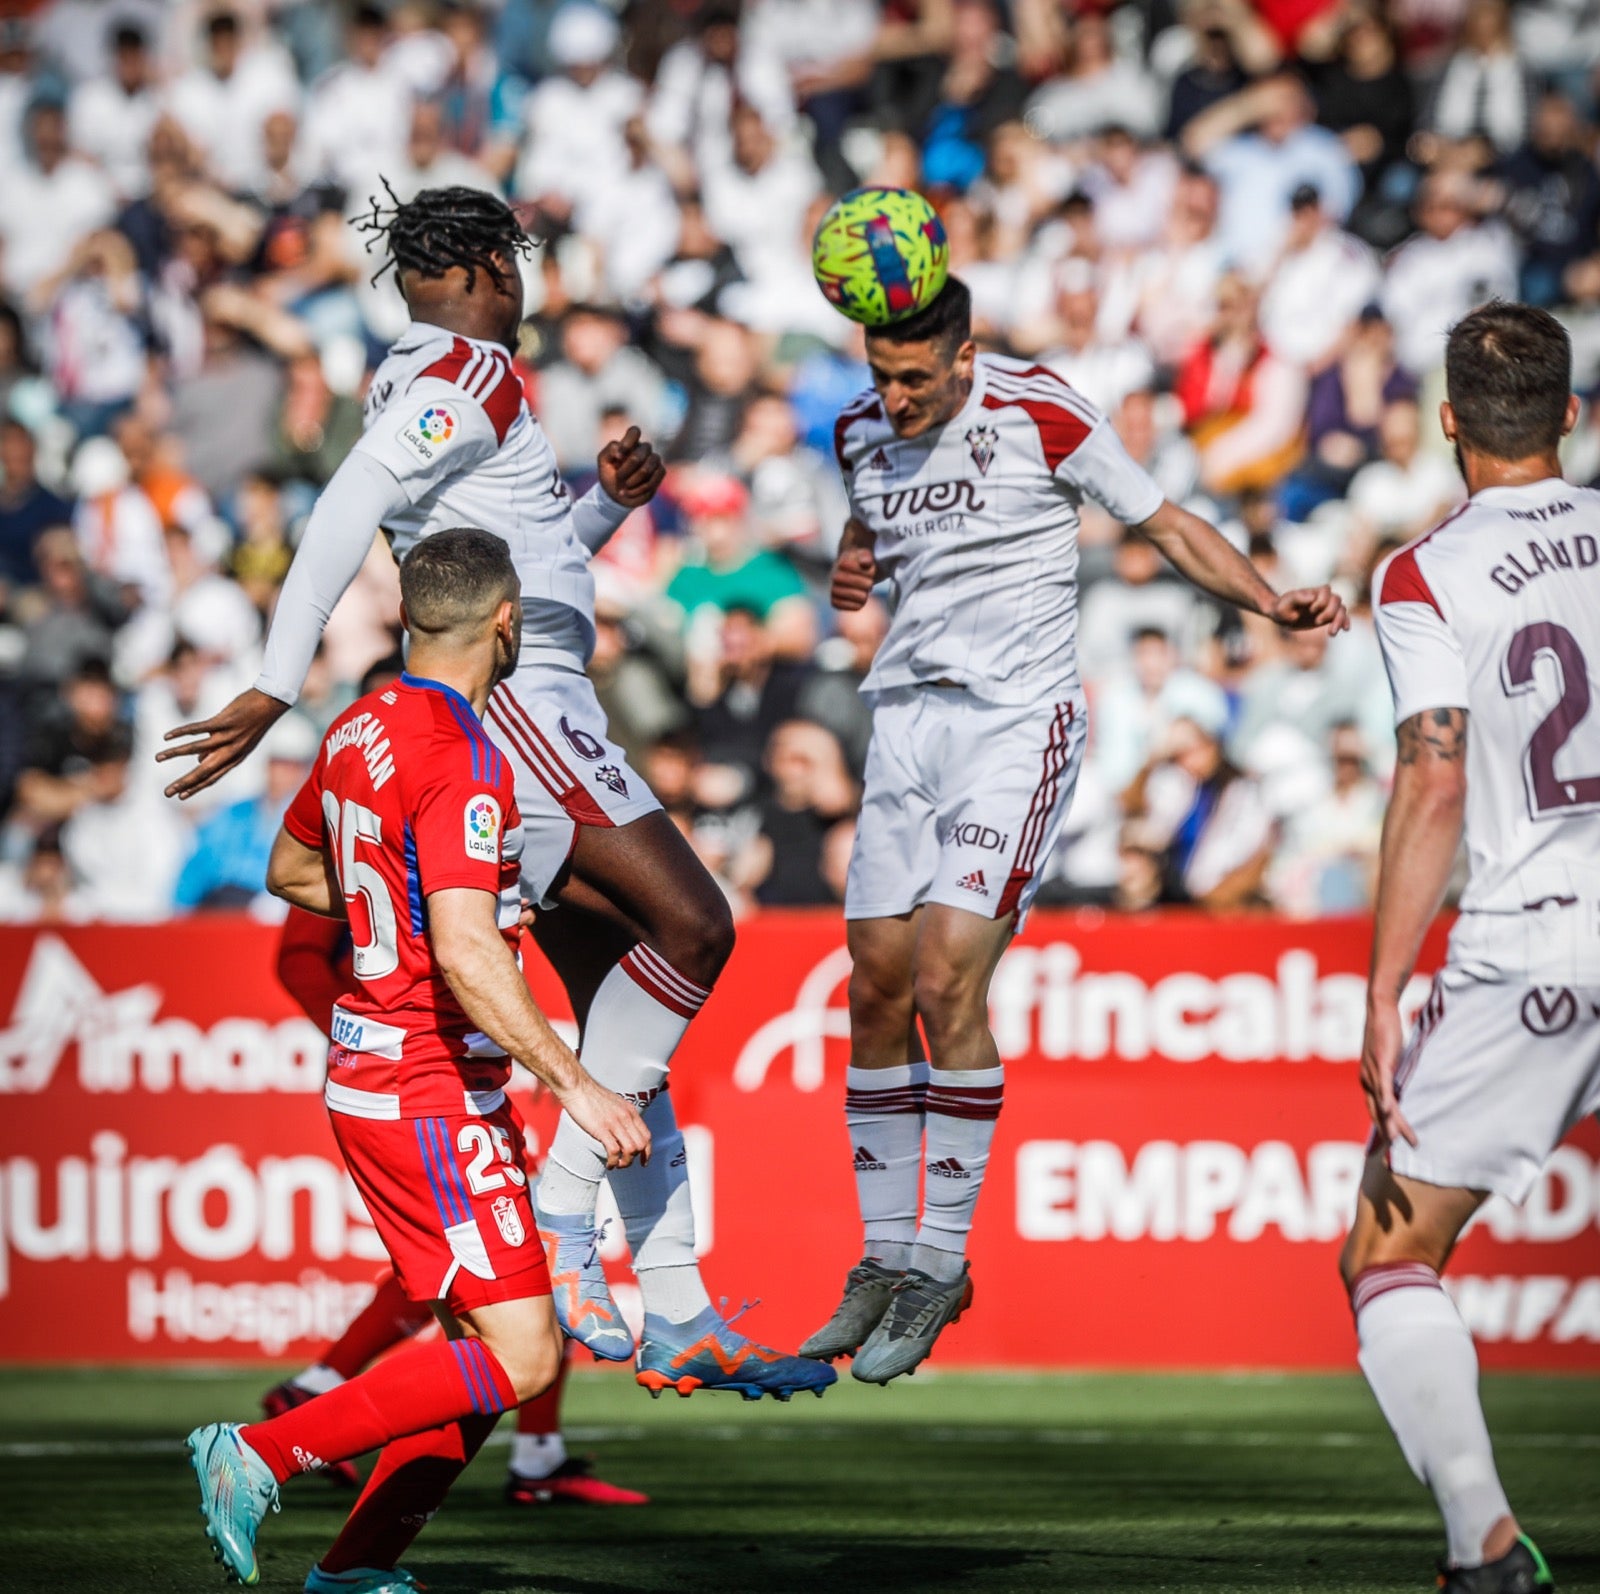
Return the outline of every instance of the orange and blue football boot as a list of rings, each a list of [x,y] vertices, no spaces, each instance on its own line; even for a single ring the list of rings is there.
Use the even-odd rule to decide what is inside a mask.
[[[595,1227],[592,1216],[549,1214],[535,1206],[535,1218],[550,1274],[553,1303],[562,1332],[587,1347],[599,1360],[626,1361],[634,1354],[634,1340],[610,1292],[599,1255],[604,1233]]]
[[[710,1305],[688,1322],[677,1325],[647,1313],[638,1351],[636,1381],[655,1398],[670,1387],[683,1398],[700,1389],[737,1392],[749,1401],[768,1395],[785,1402],[798,1392],[809,1391],[819,1396],[837,1380],[834,1370],[824,1363],[779,1352],[760,1345],[741,1334]]]

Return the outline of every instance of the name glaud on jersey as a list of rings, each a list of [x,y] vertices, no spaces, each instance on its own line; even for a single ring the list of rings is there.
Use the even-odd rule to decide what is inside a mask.
[[[1555,569],[1591,569],[1600,563],[1600,546],[1592,535],[1580,533],[1572,537],[1570,550],[1566,540],[1558,538],[1529,539],[1523,558],[1508,550],[1500,563],[1489,570],[1490,579],[1507,593],[1516,594],[1529,583]],[[1571,501],[1563,501],[1537,510],[1507,510],[1508,516],[1520,519],[1547,519],[1573,510]]]

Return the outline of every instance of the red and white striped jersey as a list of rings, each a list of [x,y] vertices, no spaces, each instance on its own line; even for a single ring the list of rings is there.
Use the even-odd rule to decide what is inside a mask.
[[[419,539],[442,529],[463,526],[484,528],[508,541],[529,609],[525,647],[568,655],[582,669],[593,644],[593,586],[588,553],[571,525],[571,500],[541,427],[529,410],[506,349],[498,345],[462,337],[437,326],[414,322],[404,331],[375,373],[365,402],[365,433],[355,447],[391,471],[411,501],[386,524],[397,560]]]
[[[855,515],[874,531],[876,556],[891,585],[892,624],[863,688],[869,691],[938,680],[951,680],[990,702],[1019,705],[1066,697],[1079,686],[1075,646],[1078,507],[1086,494],[1130,526],[1147,520],[1163,503],[1162,491],[1125,451],[1107,419],[1052,371],[1012,359],[982,353],[976,359],[972,391],[962,410],[939,430],[912,439],[897,437],[876,394],[868,390],[843,409],[836,426],[836,451]]]
[[[1600,494],[1549,477],[1530,486],[1483,489],[1432,532],[1394,553],[1375,574],[1376,626],[1393,692],[1397,724],[1429,710],[1459,708],[1468,711],[1466,833],[1471,873],[1451,943],[1452,960],[1482,971],[1527,977],[1540,984],[1600,985],[1600,678]]]

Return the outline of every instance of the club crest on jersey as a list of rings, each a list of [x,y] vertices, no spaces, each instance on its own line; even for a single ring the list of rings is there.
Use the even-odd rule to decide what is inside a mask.
[[[604,764],[596,771],[594,777],[597,783],[604,785],[620,797],[626,798],[628,794],[627,783],[618,766],[611,764]]]
[[[465,850],[469,857],[492,863],[500,862],[500,836],[502,819],[500,805],[491,794],[479,794],[468,800],[464,814],[464,830]]]
[[[458,428],[458,421],[452,409],[443,403],[432,403],[401,429],[401,441],[422,459],[431,461],[450,443]]]
[[[985,475],[994,457],[998,442],[998,431],[989,424],[977,424],[966,433],[966,438],[973,461],[981,475]]]
[[[501,1195],[492,1203],[491,1210],[502,1237],[509,1246],[516,1247],[524,1243],[526,1232],[517,1210],[515,1201],[508,1195]]]

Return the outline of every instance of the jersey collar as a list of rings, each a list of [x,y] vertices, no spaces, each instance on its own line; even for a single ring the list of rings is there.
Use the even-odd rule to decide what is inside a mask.
[[[456,689],[442,682],[414,675],[408,671],[402,673],[400,680],[402,685],[409,688],[435,692],[444,696],[448,701],[464,710],[476,720],[478,717],[470,702]]]

